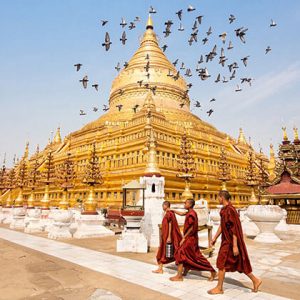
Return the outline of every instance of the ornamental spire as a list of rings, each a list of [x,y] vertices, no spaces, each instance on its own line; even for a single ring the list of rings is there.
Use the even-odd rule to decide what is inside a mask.
[[[149,14],[147,22],[146,29],[152,29],[153,31],[153,21],[151,15]]]

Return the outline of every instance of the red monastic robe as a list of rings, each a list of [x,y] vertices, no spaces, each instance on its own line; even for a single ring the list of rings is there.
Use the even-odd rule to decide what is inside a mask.
[[[164,216],[162,223],[161,237],[160,246],[157,253],[157,262],[160,264],[166,264],[174,261],[176,259],[172,258],[166,258],[166,247],[169,231],[169,224],[171,221],[171,237],[172,243],[174,247],[174,251],[176,251],[179,246],[182,237],[178,224],[175,214],[173,211],[167,211]]]
[[[221,217],[222,239],[220,248],[217,260],[217,268],[221,270],[225,269],[226,272],[230,272],[239,271],[237,272],[248,274],[252,272],[252,268],[250,262],[247,251],[243,236],[242,228],[238,213],[230,202],[228,205],[222,208],[220,213]],[[239,251],[239,256],[234,256],[233,251],[233,235],[237,236],[237,244]]]
[[[190,209],[185,218],[184,229],[184,233],[185,235],[189,228],[193,228],[190,233],[185,239],[182,245],[178,249],[175,254],[176,264],[183,264],[184,267],[188,269],[202,271],[209,271],[214,272],[214,269],[206,258],[202,254],[199,247],[198,242],[198,220],[197,213],[192,209]]]

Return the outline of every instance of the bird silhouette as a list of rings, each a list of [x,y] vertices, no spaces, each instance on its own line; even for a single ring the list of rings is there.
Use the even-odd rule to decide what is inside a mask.
[[[87,84],[89,80],[88,81],[88,76],[87,75],[83,77],[84,78],[78,81],[81,82],[85,90],[87,88]]]
[[[272,50],[270,46],[268,46],[265,51],[265,54],[267,54]]]
[[[151,6],[150,7],[149,12],[150,14],[154,14],[158,12]]]
[[[108,22],[108,20],[102,20],[100,21],[102,26],[105,26]]]
[[[182,16],[183,10],[182,9],[178,11],[177,10],[176,14],[181,22],[182,19]]]
[[[107,105],[103,105],[103,111],[108,111],[109,109],[109,108]]]
[[[110,37],[108,32],[106,32],[105,37],[105,42],[101,44],[103,45],[101,46],[104,46],[106,51],[108,51],[110,49],[110,45],[113,43],[110,41]]]
[[[76,63],[78,64],[74,64],[74,67],[76,67],[76,71],[78,72],[82,66],[82,64],[80,63]]]
[[[126,32],[124,31],[123,31],[121,39],[120,37],[120,41],[121,41],[123,45],[125,45],[127,40],[126,36]]]
[[[195,11],[195,9],[192,5],[188,5],[187,11],[190,12]]]
[[[234,22],[236,19],[234,15],[230,14],[229,19],[230,24]]]
[[[98,86],[100,85],[96,84],[93,84],[92,87],[94,87],[97,92],[98,90]]]
[[[119,104],[115,106],[118,108],[118,111],[122,111],[121,110],[123,106],[122,104]]]
[[[211,115],[214,111],[213,109],[209,109],[207,112],[209,118]]]
[[[122,27],[123,29],[127,24],[127,23],[125,19],[125,18],[122,17],[121,19],[121,23],[120,24]]]
[[[87,114],[83,111],[85,110],[80,110],[80,111],[79,115],[82,116],[86,115]]]

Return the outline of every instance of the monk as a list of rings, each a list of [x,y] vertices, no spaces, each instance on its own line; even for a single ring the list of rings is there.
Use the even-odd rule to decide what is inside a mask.
[[[176,264],[178,267],[177,275],[170,278],[171,281],[182,281],[185,274],[190,270],[204,271],[208,271],[212,274],[209,278],[210,282],[215,278],[216,272],[208,261],[202,254],[199,247],[198,242],[198,219],[197,214],[193,208],[196,202],[192,199],[187,199],[185,202],[185,209],[188,211],[186,212],[173,211],[177,214],[183,216],[185,215],[185,221],[184,226],[183,237],[180,243],[180,246],[175,253]],[[183,272],[183,267],[185,271]]]
[[[158,250],[156,258],[158,265],[158,269],[151,272],[162,274],[163,272],[163,265],[173,262],[176,259],[166,257],[166,243],[172,243],[175,252],[179,246],[182,236],[178,224],[176,217],[173,211],[170,210],[170,201],[164,201],[162,206],[165,213],[162,222],[161,237],[160,246]]]
[[[260,279],[253,275],[251,266],[243,236],[242,228],[238,213],[231,203],[231,194],[227,191],[220,191],[218,199],[220,203],[223,207],[220,212],[221,218],[221,223],[215,236],[211,242],[211,246],[214,245],[220,235],[222,235],[221,245],[219,251],[217,259],[217,268],[219,269],[218,276],[218,283],[216,287],[208,291],[209,294],[223,294],[223,284],[225,276],[225,272],[233,272],[237,271],[246,274],[251,280],[253,284],[253,292],[257,292],[262,282]]]

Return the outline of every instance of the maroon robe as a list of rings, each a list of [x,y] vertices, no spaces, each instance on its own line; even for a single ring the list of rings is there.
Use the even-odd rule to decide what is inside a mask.
[[[190,209],[185,218],[184,229],[184,235],[191,227],[192,229],[189,235],[185,237],[185,241],[183,243],[178,249],[175,254],[176,264],[183,264],[184,267],[188,269],[202,271],[208,271],[215,272],[214,268],[213,268],[209,262],[202,254],[199,247],[198,242],[198,220],[197,213],[192,209]]]
[[[238,213],[231,203],[227,204],[229,205],[223,207],[220,213],[221,217],[222,239],[220,248],[217,260],[217,268],[221,270],[225,269],[226,272],[230,272],[239,271],[237,272],[248,274],[252,272],[252,268],[250,262],[247,251],[243,236],[242,228]],[[237,244],[239,251],[239,255],[234,257],[233,250],[233,235],[237,236]]]
[[[171,230],[171,240],[174,247],[174,251],[176,251],[179,246],[182,237],[178,224],[175,214],[173,211],[166,211],[166,212],[162,221],[161,237],[160,246],[158,250],[156,258],[157,258],[157,262],[160,264],[166,264],[174,261],[176,259],[172,258],[167,258],[166,255],[166,246],[169,233],[169,224],[170,222],[172,227]]]

